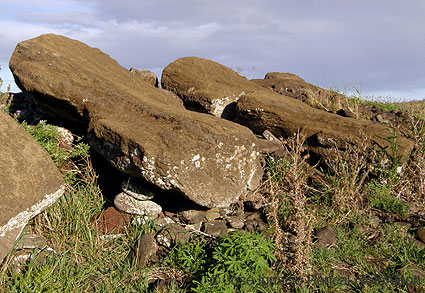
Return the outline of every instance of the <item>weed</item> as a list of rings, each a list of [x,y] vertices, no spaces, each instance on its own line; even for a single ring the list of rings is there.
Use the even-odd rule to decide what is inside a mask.
[[[184,244],[178,244],[172,249],[168,258],[168,263],[177,269],[181,271],[186,272],[186,278],[191,279],[197,276],[205,270],[205,266],[209,260],[206,253],[206,243],[200,239],[196,241],[190,241]]]
[[[386,185],[374,181],[368,185],[369,192],[370,196],[369,195],[369,200],[371,207],[385,212],[390,213],[396,214],[402,216],[407,216],[407,204],[396,198],[391,195]]]
[[[306,162],[307,157],[301,156],[305,149],[304,144],[304,140],[299,133],[285,142],[286,152],[291,156],[285,160],[269,160],[267,170],[269,178],[268,183],[268,189],[270,205],[268,215],[274,230],[274,239],[278,248],[275,253],[277,258],[284,267],[295,276],[300,277],[305,277],[310,271],[309,260],[311,248],[312,234],[312,228],[315,220],[314,211],[307,211],[307,200],[306,196],[307,188],[307,180],[310,172]],[[294,245],[290,245],[287,240],[290,233],[296,234]],[[289,257],[292,253],[293,257]]]
[[[273,253],[275,246],[270,240],[266,240],[260,233],[250,233],[238,231],[224,236],[213,246],[212,255],[212,259],[205,273],[200,281],[194,280],[195,287],[192,291],[199,292],[233,292],[236,290],[243,292],[252,291],[263,292],[267,292],[266,288],[262,287],[259,283],[259,278],[270,274],[271,265],[276,261]]]
[[[13,94],[10,94],[10,86],[9,84],[5,92],[4,93],[0,91],[0,110],[1,108],[7,113],[9,113],[9,109],[11,105],[13,98]],[[2,86],[3,82],[1,78],[0,79],[0,89]]]

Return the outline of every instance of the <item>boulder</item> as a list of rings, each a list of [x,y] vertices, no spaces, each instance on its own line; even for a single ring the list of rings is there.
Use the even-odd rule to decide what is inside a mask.
[[[327,110],[329,111],[347,107],[345,97],[334,91],[327,90],[319,87],[307,82],[300,77],[291,73],[271,72],[266,74],[264,79],[254,79],[252,81],[261,86],[272,90],[282,95],[297,99],[314,107],[323,110]]]
[[[38,104],[58,119],[73,121],[87,127],[89,144],[115,167],[128,175],[144,179],[163,189],[183,194],[197,204],[208,207],[223,207],[237,201],[247,190],[255,188],[259,185],[262,176],[262,172],[256,144],[257,139],[249,129],[219,118],[186,110],[182,104],[173,95],[145,83],[98,49],[92,48],[78,41],[52,34],[47,34],[19,43],[10,59],[10,68],[17,84],[26,94],[32,95]]]
[[[391,143],[385,139],[392,135],[387,126],[368,121],[360,121],[352,118],[348,118],[316,109],[300,101],[264,88],[232,71],[224,66],[209,60],[192,57],[186,57],[173,62],[164,70],[162,80],[165,86],[183,98],[188,100],[201,97],[210,104],[214,101],[219,101],[226,97],[232,96],[237,97],[236,109],[239,123],[248,127],[254,132],[260,134],[267,130],[279,137],[289,137],[298,131],[305,135],[310,153],[320,158],[332,156],[336,148],[345,151],[350,144],[359,144],[364,142],[364,137],[369,137],[372,144],[376,144],[391,151]],[[412,143],[407,139],[399,134],[396,141],[399,155],[408,155],[412,148]]]
[[[40,213],[53,203],[63,194],[65,186],[62,176],[50,157],[34,139],[15,121],[4,112],[0,110],[0,179],[0,223],[0,263],[7,254],[24,227],[30,219]]]
[[[214,62],[199,58],[191,57],[185,57],[177,60],[168,65],[163,71],[161,79],[162,88],[172,91],[181,98],[188,109],[200,112],[208,113],[218,117],[232,119],[234,115],[234,108],[235,104],[240,97],[246,93],[254,91],[260,87],[228,68]]]
[[[151,71],[145,69],[141,70],[139,70],[134,68],[130,68],[129,72],[139,77],[142,81],[146,82],[151,85],[155,87],[158,87],[158,79],[155,74]]]

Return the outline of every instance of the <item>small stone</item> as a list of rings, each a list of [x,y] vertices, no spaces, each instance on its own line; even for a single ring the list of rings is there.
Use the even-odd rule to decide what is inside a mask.
[[[207,221],[212,221],[218,219],[220,216],[220,212],[218,208],[213,208],[207,211],[206,212],[205,217]]]
[[[244,209],[249,212],[252,212],[260,210],[264,205],[263,201],[261,200],[250,200],[245,202],[244,203]]]
[[[245,214],[245,229],[249,232],[257,231],[261,230],[265,227],[265,223],[264,222],[261,218],[260,214],[257,212],[250,212]]]
[[[261,219],[261,217],[258,213],[254,212],[248,212],[250,213],[246,213],[245,216],[246,220],[257,220]]]
[[[16,250],[25,249],[34,249],[38,248],[42,249],[46,246],[47,240],[46,238],[40,235],[23,233],[21,238],[17,244],[15,248]]]
[[[425,227],[421,227],[417,229],[416,234],[417,238],[424,243],[425,243]]]
[[[102,212],[98,213],[92,222],[96,225],[96,229],[99,235],[103,235],[112,233],[116,233],[118,234],[124,232],[126,227],[130,221],[130,216],[127,214],[123,214],[118,211],[112,206]]]
[[[131,196],[123,192],[122,192],[115,196],[114,202],[115,206],[120,210],[126,213],[130,214],[134,214],[144,216],[146,215],[155,218],[162,212],[162,207],[156,203],[152,201],[144,201],[138,200]]]
[[[146,82],[151,85],[155,87],[158,87],[158,79],[155,74],[151,71],[145,69],[141,70],[135,69],[136,68],[131,68],[130,67],[129,72],[139,77],[142,81]]]
[[[174,220],[169,217],[160,217],[155,221],[157,222],[155,222],[158,227],[162,228],[168,225],[175,224],[176,224]]]
[[[410,264],[405,268],[409,271],[416,277],[420,279],[424,279],[425,277],[425,271],[419,267],[413,264]]]
[[[67,129],[62,127],[59,127],[58,126],[57,131],[59,131],[61,135],[58,146],[66,150],[70,150],[72,147],[74,139],[72,132]]]
[[[418,240],[412,236],[408,234],[408,239],[416,246],[420,248],[425,249],[425,243],[419,240]]]
[[[263,137],[268,140],[271,141],[278,143],[281,143],[281,141],[272,133],[268,130],[265,130],[263,133]]]
[[[156,243],[155,239],[152,234],[148,233],[144,233],[138,240],[136,245],[132,249],[128,256],[129,259],[136,267],[141,268],[145,267],[152,259],[156,254],[158,250],[158,247]]]
[[[229,224],[232,228],[238,229],[242,229],[245,224],[245,219],[243,215],[241,215],[243,214],[227,218],[227,220]]]
[[[283,145],[280,143],[273,141],[265,139],[258,139],[257,145],[258,147],[259,152],[264,154],[269,153],[269,154],[284,150],[283,149]]]
[[[157,235],[157,241],[162,245],[167,247],[171,247],[171,245],[178,243],[184,244],[185,243],[190,239],[191,234],[192,233],[181,226],[177,224],[171,224],[167,226]]]
[[[222,220],[214,220],[207,223],[206,224],[205,233],[206,233],[213,236],[218,236],[226,233],[227,231],[227,227],[224,221]]]
[[[33,255],[34,259],[34,263],[37,265],[41,265],[50,259],[56,257],[57,253],[55,250],[49,247],[45,247],[44,249],[40,250],[37,254]]]
[[[182,220],[189,224],[195,224],[200,223],[205,220],[206,214],[206,212],[205,211],[195,210],[188,210],[180,213]]]
[[[408,222],[396,222],[395,225],[397,227],[402,231],[404,232],[408,232],[408,231],[411,227],[412,225]]]
[[[375,116],[376,121],[381,122],[381,123],[384,122],[384,119],[381,114],[379,114]]]
[[[50,258],[55,257],[57,253],[53,249],[48,247],[44,247],[43,249],[38,248],[32,249],[21,249],[13,254],[11,259],[11,263],[14,267],[14,270],[18,273],[20,273],[22,268],[28,264],[32,260],[34,260],[34,264],[41,265],[46,262]]]
[[[202,222],[199,222],[195,224],[188,224],[186,227],[189,229],[200,231],[202,226]]]
[[[154,194],[146,189],[143,185],[136,181],[131,181],[124,180],[122,183],[122,188],[125,193],[133,197],[138,200],[151,200],[154,196]]]
[[[343,117],[356,118],[356,115],[354,113],[347,109],[341,109],[337,111],[336,114]]]
[[[326,226],[316,231],[316,238],[317,236],[318,240],[314,245],[315,248],[322,248],[336,243],[338,234],[337,233],[333,228],[329,226]]]

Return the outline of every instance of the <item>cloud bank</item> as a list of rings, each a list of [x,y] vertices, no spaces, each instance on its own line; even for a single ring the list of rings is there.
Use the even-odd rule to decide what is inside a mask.
[[[232,1],[177,0],[139,1],[133,0],[125,1],[44,1],[22,1],[18,4],[1,1],[0,24],[0,53],[1,77],[8,82],[12,78],[6,74],[8,61],[17,42],[45,33],[52,32],[80,40],[107,53],[124,67],[148,68],[159,75],[166,65],[178,58],[186,56],[196,56],[211,59],[234,69],[241,68],[243,74],[250,78],[261,78],[269,71],[291,72],[299,75],[307,81],[323,87],[335,87],[343,90],[360,89],[364,95],[389,95],[394,98],[425,99],[425,20],[423,16],[425,1],[413,0],[403,2],[391,0],[383,1],[374,0],[346,1],[327,0],[319,1],[236,0]]]

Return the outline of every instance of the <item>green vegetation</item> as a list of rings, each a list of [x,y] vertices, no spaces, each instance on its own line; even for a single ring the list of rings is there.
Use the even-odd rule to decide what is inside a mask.
[[[384,212],[396,214],[402,216],[407,216],[407,204],[392,196],[389,191],[387,186],[383,184],[378,183],[375,181],[368,185],[370,191],[370,195],[369,200],[371,207],[380,210]]]
[[[1,92],[0,90],[0,110],[2,107],[4,111],[8,113],[10,107],[11,101],[10,99],[11,95],[9,94],[10,90],[10,84],[5,92]],[[0,88],[2,87],[3,83],[2,79],[0,77]]]
[[[259,191],[267,201],[264,212],[269,224],[262,233],[237,231],[217,238],[195,237],[183,244],[178,244],[161,254],[158,263],[142,268],[138,267],[128,258],[131,249],[145,232],[158,233],[152,220],[143,224],[131,223],[122,236],[114,238],[100,237],[91,221],[103,209],[105,201],[97,184],[97,176],[91,165],[89,146],[77,137],[69,151],[59,147],[61,135],[56,127],[43,121],[34,126],[22,123],[23,128],[47,151],[62,172],[67,184],[66,192],[62,198],[30,223],[30,231],[44,236],[55,253],[45,254],[35,249],[29,263],[18,270],[13,263],[13,254],[9,255],[0,269],[0,288],[6,292],[43,292],[68,291],[83,292],[91,291],[114,292],[160,292],[158,283],[148,283],[153,279],[172,280],[165,285],[167,292],[362,292],[418,292],[425,289],[425,280],[420,281],[417,271],[425,271],[425,249],[413,241],[416,225],[425,221],[425,216],[412,210],[411,206],[422,208],[425,204],[425,123],[421,120],[411,126],[410,136],[415,142],[414,151],[407,161],[401,160],[395,143],[399,132],[393,132],[387,139],[392,145],[387,149],[368,149],[366,143],[347,147],[346,154],[339,152],[330,160],[322,162],[320,172],[308,164],[303,139],[300,135],[284,140],[286,156],[282,158],[266,157],[264,181]],[[337,241],[324,247],[315,247],[315,230],[330,225],[337,233]],[[0,103],[6,111],[10,95],[0,93]],[[403,222],[413,223],[407,225],[404,229]],[[357,103],[369,103],[358,99]]]

